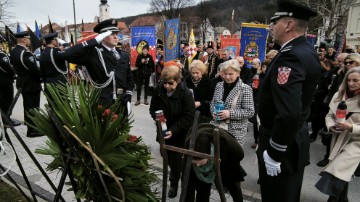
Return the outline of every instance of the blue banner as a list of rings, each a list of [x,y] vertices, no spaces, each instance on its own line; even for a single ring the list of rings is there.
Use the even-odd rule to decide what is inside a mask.
[[[164,52],[165,57],[164,62],[172,60],[179,58],[179,24],[180,20],[177,18],[178,19],[173,19],[165,21],[165,35],[164,48],[165,54]]]
[[[156,40],[155,27],[153,26],[144,26],[140,27],[131,27],[131,67],[135,67],[135,64],[137,56],[142,53],[142,49],[145,45],[149,47],[149,54],[153,56],[154,62],[156,59]]]
[[[37,23],[37,21],[35,21],[35,36],[36,34],[37,38],[41,38],[41,33]]]
[[[266,25],[260,24],[242,23],[241,36],[241,40],[240,45],[241,43],[240,54],[244,57],[245,63],[248,65],[246,66],[250,68],[252,67],[251,63],[254,58],[259,58],[262,63],[264,59],[266,54],[266,46],[268,34],[267,28],[269,27]]]

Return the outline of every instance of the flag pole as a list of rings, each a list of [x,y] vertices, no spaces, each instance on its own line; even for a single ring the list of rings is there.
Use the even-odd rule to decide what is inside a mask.
[[[77,44],[77,39],[76,26],[77,28],[76,23],[76,18],[75,5],[75,1],[73,0],[73,6],[74,20],[74,32],[75,38],[74,45]]]

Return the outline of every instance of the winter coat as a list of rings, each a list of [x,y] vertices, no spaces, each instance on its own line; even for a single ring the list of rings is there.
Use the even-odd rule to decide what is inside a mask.
[[[244,152],[241,145],[237,141],[229,132],[219,128],[219,135],[220,157],[221,161],[220,162],[220,168],[223,185],[233,182],[239,182],[244,181],[244,178],[247,174],[240,164],[240,162],[244,157]],[[212,124],[203,123],[198,126],[197,133],[197,138],[203,135],[208,137],[211,143],[213,143],[214,137],[213,131],[217,127]],[[185,148],[189,148],[190,141],[191,135],[192,130],[189,130],[187,136],[186,141]]]
[[[245,136],[247,133],[247,129],[248,119],[252,117],[255,112],[254,107],[253,96],[251,87],[245,84],[239,78],[238,81],[227,97],[224,103],[224,109],[230,111],[230,116],[228,125],[228,129],[230,133],[234,136],[242,146],[245,142]],[[210,107],[212,115],[215,113],[215,106],[216,102],[223,100],[224,88],[224,81],[217,83],[215,90],[213,98]],[[235,109],[231,109],[233,100],[237,96],[240,91],[240,95],[237,101]]]
[[[195,112],[194,100],[192,94],[188,88],[186,87],[185,83],[179,82],[173,94],[168,98],[166,90],[162,84],[155,88],[154,93],[152,97],[149,110],[151,115],[154,120],[156,119],[155,111],[163,110],[166,120],[167,130],[172,132],[172,137],[166,140],[166,144],[180,147],[184,146],[185,139],[188,129],[192,126]]]
[[[360,161],[360,94],[346,100],[347,107],[348,113],[352,111],[352,115],[345,121],[347,121],[353,124],[353,128],[352,132],[348,131],[344,131],[339,134],[333,134],[332,137],[330,154],[329,158],[330,162],[324,169],[324,171],[329,173],[342,180],[349,182]],[[335,117],[337,106],[340,101],[336,99],[338,96],[338,91],[333,97],[329,105],[330,109],[326,117],[326,125],[328,129],[332,126],[334,126],[336,121]]]
[[[199,121],[204,122],[207,117],[208,121],[212,120],[212,116],[210,112],[210,103],[213,97],[214,91],[214,87],[212,83],[212,82],[208,76],[203,76],[203,77],[197,86],[196,88],[193,83],[191,78],[186,79],[186,84],[188,88],[193,90],[194,95],[194,99],[195,101],[199,101],[201,103],[200,107],[196,108],[196,110],[200,111],[201,119],[203,119]]]
[[[138,78],[150,77],[151,74],[155,71],[154,68],[155,64],[152,56],[148,54],[146,56],[143,54],[141,54],[137,56],[136,63],[136,67],[138,67]],[[144,59],[146,59],[144,60],[149,62],[142,63],[141,60]]]

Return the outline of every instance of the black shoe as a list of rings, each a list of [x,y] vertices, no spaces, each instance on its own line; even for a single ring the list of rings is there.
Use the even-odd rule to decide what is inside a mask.
[[[321,167],[325,167],[329,162],[330,161],[326,158],[322,160],[317,163],[317,166]]]
[[[141,105],[140,104],[140,100],[138,100],[135,102],[135,106]]]
[[[168,197],[171,198],[175,198],[177,196],[178,186],[170,186],[170,188],[168,192]]]
[[[11,119],[11,122],[13,126],[18,126],[22,124],[21,121],[15,119]]]
[[[44,134],[37,133],[35,132],[30,132],[32,133],[27,133],[27,137],[31,138],[44,136]]]

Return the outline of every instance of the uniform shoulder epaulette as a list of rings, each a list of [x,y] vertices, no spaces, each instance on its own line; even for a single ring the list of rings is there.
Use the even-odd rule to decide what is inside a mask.
[[[287,46],[289,47],[286,47],[280,51],[283,53],[284,52],[287,52],[291,50],[292,48],[292,46]]]

